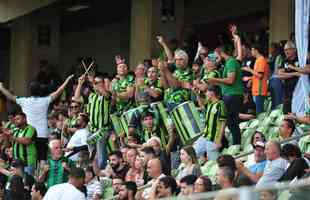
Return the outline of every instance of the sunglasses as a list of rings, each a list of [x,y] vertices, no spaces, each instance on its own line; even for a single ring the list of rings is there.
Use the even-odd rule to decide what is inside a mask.
[[[70,106],[70,108],[78,108],[80,106]]]

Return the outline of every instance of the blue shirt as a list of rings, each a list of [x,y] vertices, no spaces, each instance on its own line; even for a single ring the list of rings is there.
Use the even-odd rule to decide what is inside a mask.
[[[249,168],[249,171],[253,173],[253,174],[262,173],[263,173],[264,170],[267,162],[265,159],[264,161],[262,161],[253,165],[252,164]]]

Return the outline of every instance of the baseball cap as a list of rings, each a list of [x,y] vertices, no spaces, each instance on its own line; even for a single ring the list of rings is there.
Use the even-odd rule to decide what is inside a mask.
[[[216,63],[216,54],[215,53],[211,53],[207,55],[209,56],[208,57],[212,63]]]
[[[259,147],[263,148],[264,150],[265,148],[265,143],[261,142],[262,141],[257,141],[254,146],[254,148]]]
[[[284,47],[284,50],[289,49],[296,49],[296,48],[295,44],[291,41],[287,41]]]

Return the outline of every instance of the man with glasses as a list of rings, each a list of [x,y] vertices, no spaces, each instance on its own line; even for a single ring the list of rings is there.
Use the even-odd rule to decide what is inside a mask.
[[[67,152],[66,155],[68,158],[76,162],[78,161],[78,152],[84,150],[88,151],[87,140],[88,137],[90,133],[89,132],[87,128],[87,125],[89,120],[86,114],[82,113],[81,112],[78,116],[77,121],[77,129],[69,141],[65,150]]]
[[[66,138],[69,140],[73,134],[77,131],[77,127],[76,126],[78,121],[78,117],[80,112],[81,105],[80,103],[76,101],[72,101],[69,108],[69,114],[68,112],[69,117],[65,120],[64,131]]]

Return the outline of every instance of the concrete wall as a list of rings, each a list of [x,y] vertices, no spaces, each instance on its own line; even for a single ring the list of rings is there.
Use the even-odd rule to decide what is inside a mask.
[[[196,23],[208,23],[217,20],[221,19],[225,19],[238,16],[246,15],[246,14],[262,10],[268,10],[270,2],[270,0],[261,0],[257,1],[241,0],[234,1],[220,0],[215,1],[199,0],[192,1],[188,1],[185,5],[185,23],[195,24]]]
[[[130,27],[128,18],[124,20],[116,23],[106,25],[101,28],[90,29],[82,32],[75,32],[61,35],[60,40],[60,56],[59,65],[61,69],[69,69],[75,62],[78,57],[83,56],[90,56],[94,57],[99,67],[99,71],[106,72],[110,74],[115,73],[114,64],[114,55],[120,54],[124,56],[128,61],[129,57],[129,33]]]

